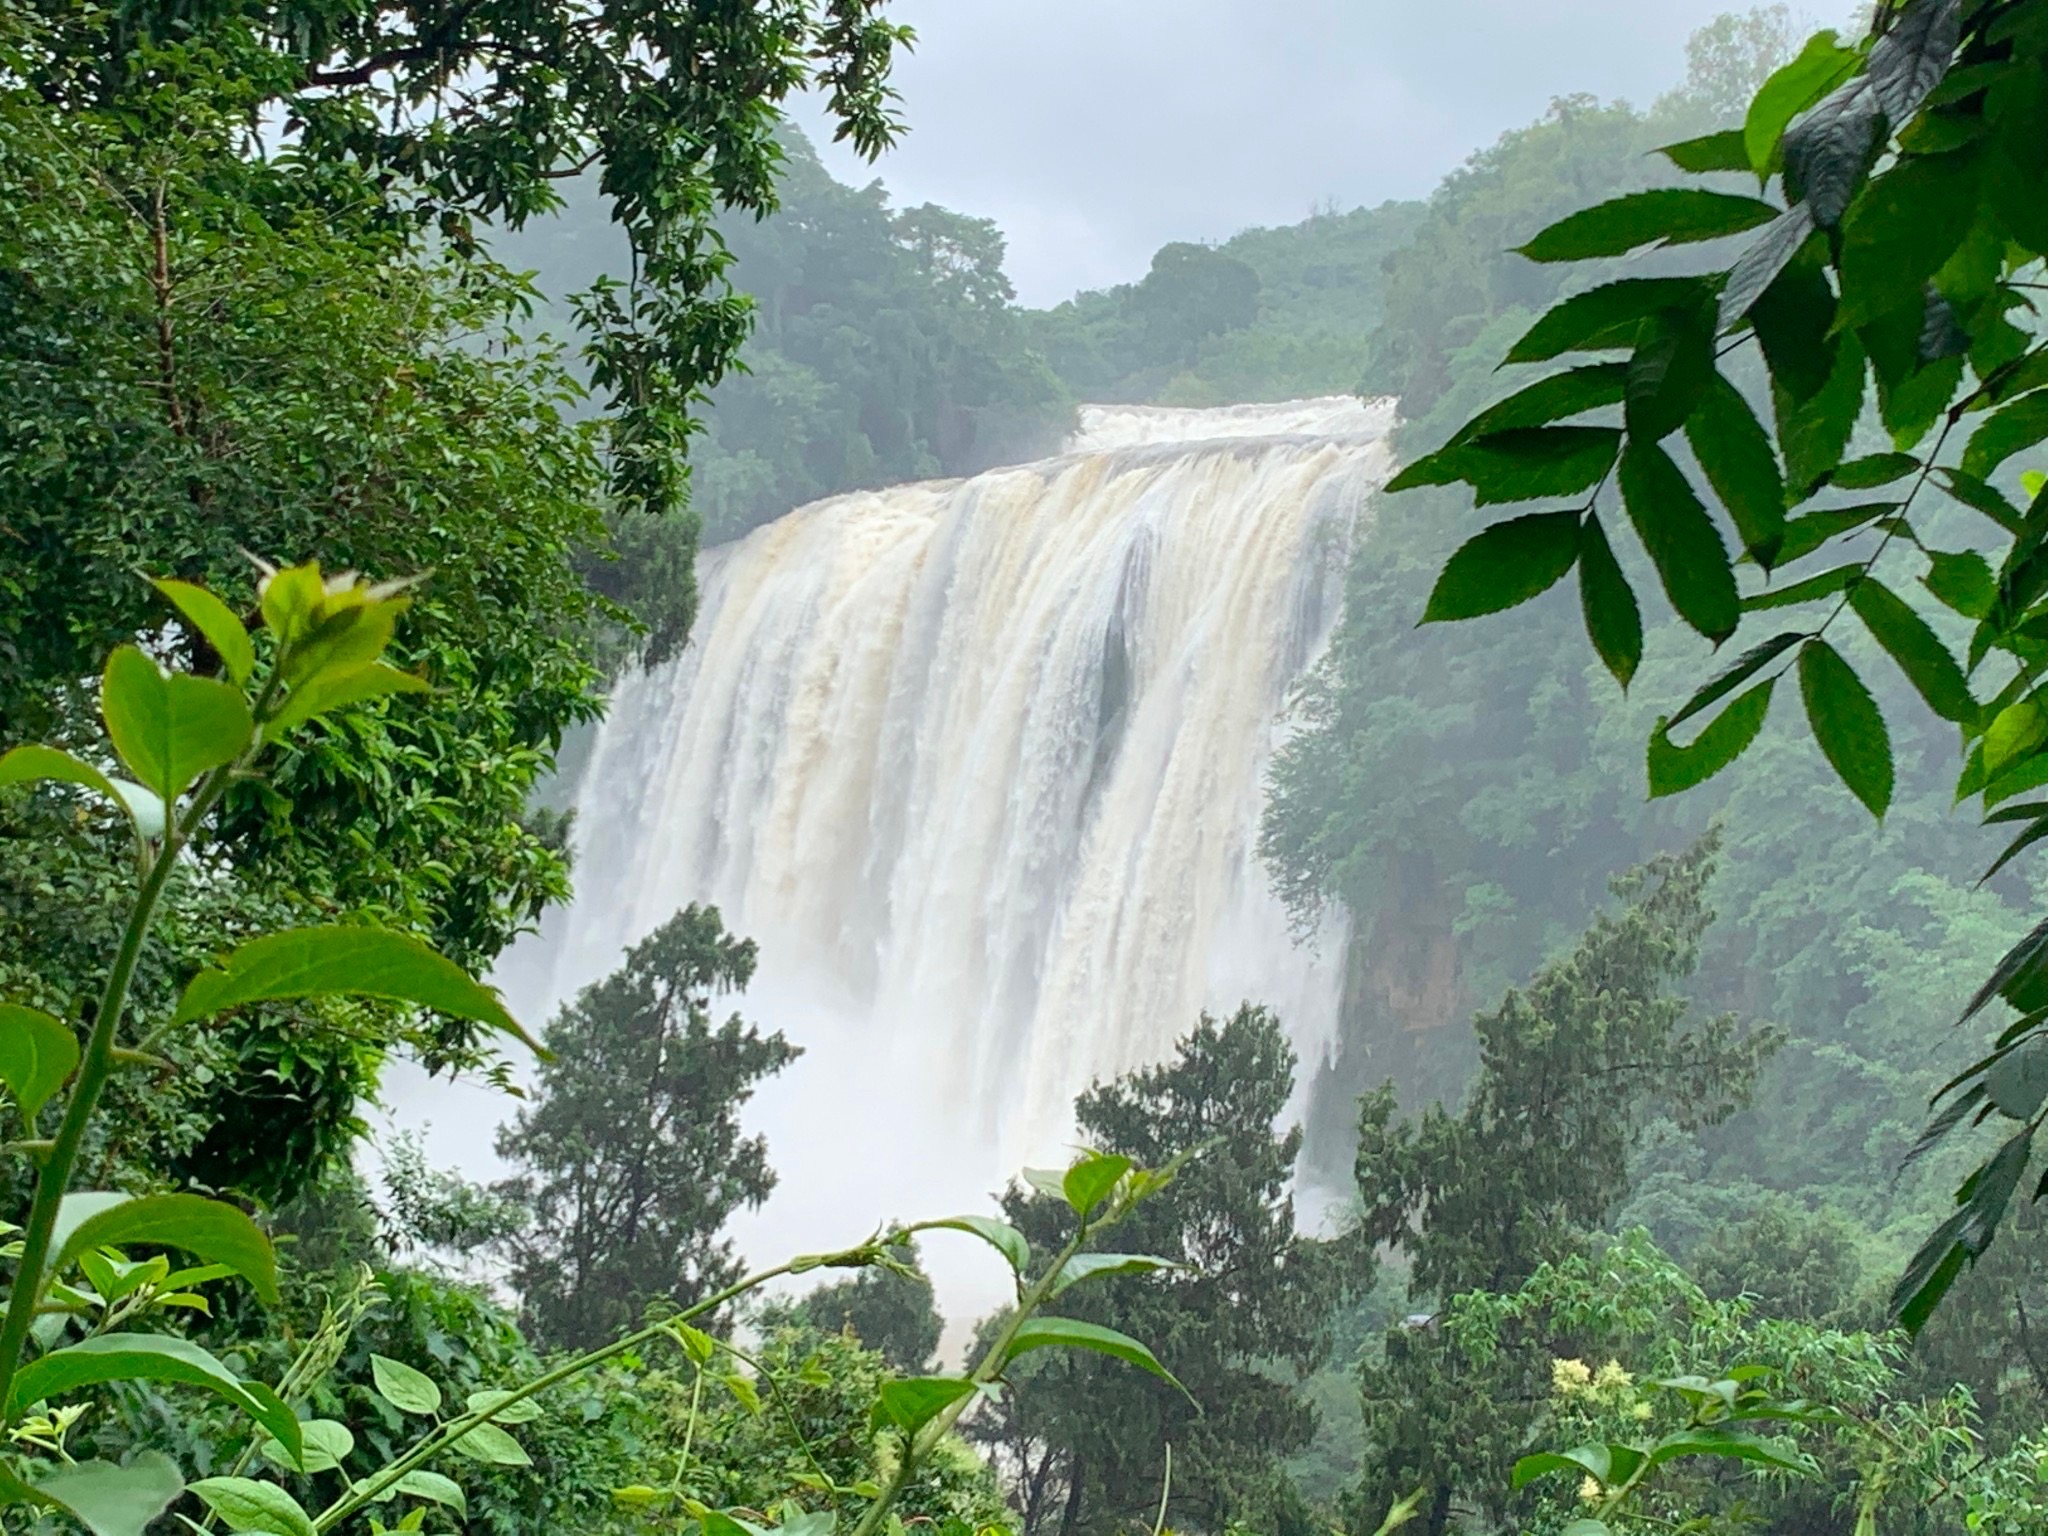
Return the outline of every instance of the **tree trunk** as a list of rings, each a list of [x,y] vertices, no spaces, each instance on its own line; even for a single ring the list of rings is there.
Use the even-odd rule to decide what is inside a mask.
[[[1079,1454],[1075,1453],[1070,1471],[1068,1491],[1060,1527],[1060,1536],[1075,1536],[1080,1517],[1084,1483],[1085,1463]]]

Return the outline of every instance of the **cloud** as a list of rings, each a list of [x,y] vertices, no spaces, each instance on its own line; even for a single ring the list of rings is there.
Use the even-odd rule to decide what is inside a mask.
[[[1686,36],[1735,0],[1043,0],[895,0],[894,15],[917,28],[921,41],[897,72],[911,133],[875,168],[837,146],[826,153],[837,174],[859,182],[881,174],[900,203],[932,202],[997,219],[1010,239],[1012,274],[1025,300],[1041,304],[1142,274],[1153,250],[1170,239],[1221,239],[1252,225],[1293,222],[1330,200],[1346,207],[1424,194],[1467,154],[1540,114],[1554,97],[1582,92],[1646,102],[1678,81]]]

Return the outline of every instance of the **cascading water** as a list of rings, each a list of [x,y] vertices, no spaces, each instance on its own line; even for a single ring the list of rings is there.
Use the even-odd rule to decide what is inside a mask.
[[[1362,503],[1388,472],[1392,405],[1335,399],[1209,410],[1089,407],[1066,456],[970,479],[840,496],[799,510],[701,559],[702,612],[683,656],[620,684],[579,786],[575,904],[503,978],[527,1018],[616,966],[622,949],[690,901],[716,903],[731,930],[759,941],[760,975],[741,1008],[807,1049],[750,1107],[783,1185],[738,1234],[755,1257],[850,1241],[878,1220],[980,1208],[1021,1163],[1061,1158],[1075,1095],[1095,1080],[1164,1059],[1202,1010],[1271,1004],[1312,1067],[1334,1032],[1343,942],[1335,930],[1310,949],[1294,945],[1253,851],[1264,776],[1289,691],[1327,635],[1346,544]],[[996,1295],[934,1252],[934,1274],[955,1309]]]

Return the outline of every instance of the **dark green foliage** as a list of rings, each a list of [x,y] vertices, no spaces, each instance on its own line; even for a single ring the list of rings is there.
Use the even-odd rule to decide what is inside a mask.
[[[1277,1021],[1264,1010],[1248,1007],[1221,1023],[1205,1017],[1169,1064],[1094,1089],[1076,1102],[1080,1133],[1095,1148],[1154,1168],[1179,1155],[1195,1154],[1173,1182],[1116,1230],[1117,1249],[1162,1257],[1185,1268],[1157,1275],[1107,1277],[1061,1294],[1052,1310],[1146,1340],[1187,1392],[1114,1362],[1061,1351],[1036,1352],[1011,1373],[1011,1391],[971,1431],[994,1448],[1027,1532],[1111,1532],[1152,1519],[1162,1493],[1162,1446],[1174,1447],[1169,1520],[1213,1531],[1239,1520],[1286,1533],[1302,1529],[1304,1515],[1278,1463],[1310,1440],[1312,1416],[1284,1377],[1321,1363],[1331,1306],[1348,1281],[1338,1249],[1297,1235],[1289,1186],[1301,1133],[1269,1134],[1291,1095],[1294,1061]],[[1013,1187],[1004,1204],[1036,1249],[1052,1245],[1072,1217],[1062,1200]]]
[[[739,1265],[720,1230],[733,1211],[762,1202],[774,1185],[764,1140],[741,1136],[736,1115],[756,1084],[799,1054],[779,1034],[764,1036],[735,1015],[715,1025],[710,1011],[718,997],[744,988],[754,971],[754,946],[725,934],[715,910],[690,907],[629,949],[619,972],[587,988],[549,1026],[534,1099],[498,1137],[498,1153],[525,1171],[498,1191],[529,1209],[530,1225],[510,1240],[511,1273],[529,1330],[546,1345],[587,1348],[638,1322],[649,1304],[684,1305],[738,1277]]]

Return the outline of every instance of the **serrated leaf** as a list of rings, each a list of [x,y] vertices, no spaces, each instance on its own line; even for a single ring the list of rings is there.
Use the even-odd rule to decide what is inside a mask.
[[[1546,361],[1568,352],[1632,349],[1641,322],[1661,310],[1694,301],[1703,293],[1712,291],[1711,285],[1699,278],[1630,278],[1603,285],[1561,301],[1536,322],[1507,355],[1508,364]]]
[[[1644,321],[1630,362],[1625,397],[1625,419],[1630,438],[1657,442],[1685,424],[1716,375],[1712,310],[1696,305],[1664,310]]]
[[[980,1215],[966,1215],[918,1224],[913,1230],[956,1230],[977,1236],[1001,1253],[1013,1271],[1021,1277],[1029,1267],[1031,1250],[1028,1241],[1019,1230],[1007,1223]]]
[[[136,646],[119,646],[108,660],[102,682],[101,707],[110,738],[123,762],[143,786],[171,805],[199,776],[234,761],[249,743],[253,727],[246,700],[238,689],[218,681],[181,674],[167,675]]]
[[[75,1033],[61,1021],[40,1009],[0,1002],[0,1080],[15,1097],[25,1123],[31,1125],[42,1106],[68,1080],[79,1062],[80,1048]]]
[[[1655,444],[1632,439],[1622,454],[1619,481],[1628,516],[1657,569],[1666,594],[1682,619],[1716,643],[1733,634],[1741,621],[1739,595],[1727,550],[1700,500],[1668,454]]]
[[[2008,533],[2021,533],[2025,527],[2025,516],[2001,493],[1981,479],[1944,466],[1936,471],[1951,496],[1983,514]]]
[[[1888,732],[1873,696],[1851,667],[1827,641],[1813,637],[1800,650],[1798,669],[1802,696],[1816,740],[1841,779],[1873,815],[1882,817],[1889,808],[1894,784],[1894,768]]]
[[[434,1011],[491,1025],[539,1048],[511,1017],[495,990],[474,981],[457,966],[411,935],[366,926],[329,926],[287,930],[244,943],[219,964],[200,972],[186,987],[175,1018],[180,1024],[249,1003],[331,995],[369,997],[414,1004]]]
[[[1708,381],[1697,406],[1685,423],[1687,439],[1702,469],[1728,513],[1752,559],[1767,570],[1776,564],[1784,537],[1786,496],[1783,477],[1769,438],[1753,410],[1733,384],[1716,372]]]
[[[511,1434],[496,1425],[486,1422],[474,1426],[452,1442],[450,1448],[459,1453],[493,1465],[512,1466],[532,1466],[531,1457]]]
[[[1658,151],[1680,169],[1695,174],[1752,170],[1743,131],[1738,128],[1709,134],[1662,147]]]
[[[2037,1034],[2003,1056],[1984,1073],[1985,1095],[2001,1114],[2016,1121],[2029,1122],[2048,1099],[2048,1038]]]
[[[1628,370],[1626,363],[1609,362],[1584,365],[1548,376],[1520,390],[1480,412],[1457,431],[1452,440],[1453,446],[1508,429],[1548,425],[1591,410],[1622,403]]]
[[[1969,725],[1977,719],[1978,707],[1961,666],[1920,615],[1874,577],[1858,582],[1850,591],[1850,605],[1930,707],[1938,716],[1953,723]]]
[[[1650,738],[1647,761],[1650,796],[1654,799],[1682,792],[1706,781],[1735,761],[1757,736],[1767,716],[1776,679],[1767,679],[1734,700],[1688,745],[1680,746],[1669,739],[1670,722],[1660,719]]]
[[[1842,325],[1858,325],[1909,306],[1916,333],[1925,307],[1925,286],[1963,242],[1974,221],[1978,186],[1975,155],[1962,153],[1905,160],[1870,183],[1851,209],[1844,224],[1840,264]]]
[[[973,1395],[978,1388],[971,1379],[944,1377],[921,1377],[883,1381],[878,1389],[879,1404],[888,1421],[907,1434],[913,1434],[951,1405]]]
[[[1780,548],[1778,564],[1783,565],[1794,563],[1817,551],[1834,538],[1882,519],[1898,512],[1900,504],[1895,502],[1878,502],[1813,512],[1788,520]]]
[[[1477,503],[1482,506],[1523,501],[1545,496],[1575,494],[1596,484],[1612,464],[1621,433],[1612,428],[1563,426],[1510,429],[1453,445],[1415,464],[1387,484],[1389,492],[1398,492],[1419,486],[1467,482],[1473,486]]]
[[[1055,1347],[1080,1349],[1108,1355],[1144,1369],[1178,1388],[1181,1384],[1142,1343],[1118,1331],[1078,1320],[1048,1316],[1029,1318],[1019,1326],[1004,1358],[1004,1367],[1024,1354],[1040,1348]]]
[[[1966,474],[1981,482],[2014,455],[2032,448],[2048,436],[2048,390],[2021,397],[1985,420],[1974,432],[1965,451],[1962,468]]]
[[[1548,227],[1518,250],[1520,254],[1536,262],[1553,263],[1622,256],[1648,245],[1674,245],[1723,238],[1753,229],[1776,218],[1780,210],[1755,198],[1692,188],[1661,188],[1631,193],[1574,213]]]
[[[152,580],[154,588],[175,606],[188,623],[211,647],[221,660],[236,685],[245,687],[253,673],[255,664],[254,648],[247,629],[233,611],[212,592],[201,586],[173,579]]]
[[[1921,460],[1908,453],[1892,452],[1866,456],[1841,464],[1826,477],[1826,483],[1844,489],[1854,490],[1871,489],[1895,482],[1921,470]]]
[[[1492,525],[1459,548],[1446,563],[1435,584],[1421,622],[1426,624],[1462,620],[1502,611],[1528,601],[1559,581],[1577,562],[1580,542],[1580,518],[1574,511],[1531,514]]]
[[[280,1443],[296,1451],[302,1442],[298,1420],[267,1386],[239,1379],[220,1361],[198,1345],[177,1336],[114,1332],[93,1336],[40,1356],[20,1367],[7,1398],[10,1413],[16,1414],[37,1401],[63,1396],[82,1387],[117,1381],[161,1381],[204,1387],[230,1403]]]
[[[1931,593],[1946,606],[1965,617],[1981,620],[1990,612],[1996,596],[1996,580],[1984,556],[1974,551],[1948,552],[1929,549],[1930,568],[1923,581]]]
[[[86,1250],[143,1243],[180,1249],[208,1262],[226,1265],[244,1277],[268,1305],[279,1304],[275,1256],[269,1241],[244,1212],[229,1204],[190,1194],[133,1197],[117,1193],[79,1192],[64,1197],[52,1242],[51,1275],[59,1275]]]
[[[1589,514],[1582,529],[1579,568],[1580,605],[1588,634],[1597,654],[1625,691],[1640,664],[1643,651],[1643,632],[1639,606],[1597,517]]]
[[[1734,329],[1749,316],[1766,293],[1807,246],[1817,230],[1811,208],[1801,202],[1781,215],[1748,247],[1734,265],[1718,300],[1717,325],[1722,332]]]
[[[1983,749],[1983,773],[1986,784],[1994,782],[2015,764],[2048,741],[2048,710],[2033,698],[2023,697],[2002,709],[1993,717],[1984,734]]]
[[[1760,177],[1768,176],[1777,164],[1779,146],[1789,124],[1852,74],[1860,61],[1857,51],[1843,46],[1832,29],[1812,36],[1799,54],[1771,74],[1757,92],[1748,111],[1742,134],[1748,167]]]
[[[1958,1025],[1965,1023],[1996,997],[2005,996],[2009,999],[2024,994],[2044,974],[2044,959],[2048,959],[2048,920],[2044,920],[2008,950],[1986,980],[1968,1002],[1957,1021]]]
[[[1783,588],[1767,589],[1744,598],[1742,604],[1745,613],[1778,609],[1839,595],[1863,575],[1862,565],[1844,565],[1805,579]]]
[[[1962,6],[1959,0],[1911,0],[1876,40],[1870,52],[1867,74],[1871,87],[1890,124],[1903,128],[1945,77],[1961,35]]]
[[[39,1475],[34,1486],[37,1496],[66,1510],[96,1536],[140,1536],[185,1489],[181,1472],[169,1458],[156,1451],[141,1451],[124,1466],[98,1460],[53,1467]]]
[[[1067,1203],[1079,1217],[1085,1218],[1114,1191],[1117,1185],[1133,1166],[1131,1159],[1115,1154],[1095,1154],[1078,1159],[1066,1172],[1061,1182],[1061,1192]]]
[[[312,1519],[292,1495],[276,1485],[236,1476],[215,1476],[194,1482],[188,1490],[200,1498],[234,1533],[268,1533],[272,1536],[315,1536]]]
[[[1892,1311],[1899,1324],[1917,1334],[1966,1262],[1973,1261],[1988,1248],[2029,1159],[2032,1141],[2028,1132],[2022,1132],[2012,1138],[1967,1181],[1957,1196],[1961,1208],[1941,1225],[1916,1254],[1892,1294]]]
[[[1753,646],[1725,669],[1699,688],[1679,711],[1664,722],[1665,729],[1675,729],[1728,695],[1757,674],[1773,660],[1807,637],[1801,632],[1786,632]]]
[[[1783,136],[1783,155],[1787,194],[1806,203],[1820,229],[1832,231],[1839,227],[1879,149],[1884,115],[1866,81],[1852,80],[1837,89]]]
[[[1833,364],[1827,380],[1815,394],[1800,402],[1779,386],[1774,362],[1774,397],[1777,408],[1778,439],[1790,487],[1813,486],[1840,464],[1865,404],[1866,353],[1854,334],[1845,334],[1836,339]]]
[[[412,1366],[379,1354],[371,1354],[373,1381],[378,1394],[399,1411],[424,1416],[438,1414],[443,1402],[441,1390],[432,1379]]]

